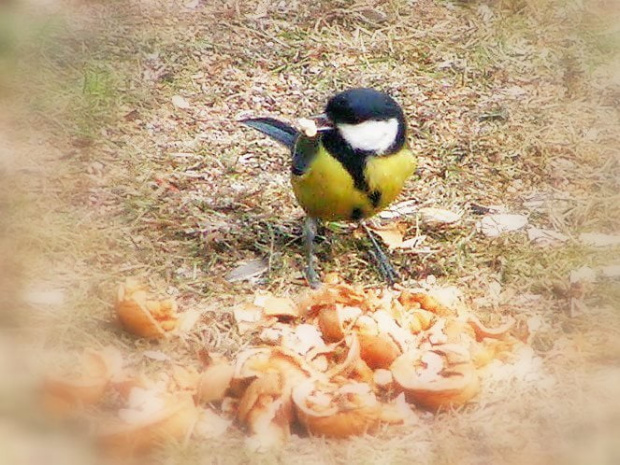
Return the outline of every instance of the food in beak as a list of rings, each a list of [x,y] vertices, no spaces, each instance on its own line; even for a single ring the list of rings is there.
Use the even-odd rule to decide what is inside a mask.
[[[298,120],[298,124],[302,132],[308,137],[312,138],[316,136],[318,132],[327,130],[333,128],[333,124],[329,119],[326,114],[318,114],[320,115],[315,115],[308,118],[301,118]]]

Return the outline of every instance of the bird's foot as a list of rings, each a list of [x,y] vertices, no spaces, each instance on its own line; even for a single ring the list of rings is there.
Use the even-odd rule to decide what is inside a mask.
[[[309,216],[305,218],[304,227],[304,240],[306,247],[306,259],[307,263],[306,270],[306,277],[309,284],[313,289],[319,288],[320,282],[319,277],[314,268],[314,241],[316,237],[318,223],[316,219]]]
[[[370,251],[369,252],[375,262],[380,273],[389,286],[393,286],[397,282],[401,281],[401,277],[400,275],[393,266],[386,255],[379,249],[375,249]]]
[[[400,275],[393,267],[389,259],[375,238],[372,232],[365,223],[361,223],[371,241],[374,250],[369,251],[371,255],[374,259],[382,276],[389,285],[393,286],[396,282],[400,281]]]
[[[308,267],[307,265],[305,272],[307,281],[311,288],[316,289],[320,286],[321,283],[318,275],[314,268],[314,267],[309,265]]]

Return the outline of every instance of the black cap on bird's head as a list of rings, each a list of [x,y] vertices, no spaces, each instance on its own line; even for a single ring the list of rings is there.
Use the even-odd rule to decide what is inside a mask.
[[[406,123],[403,111],[397,102],[387,94],[370,88],[355,88],[341,92],[330,98],[322,114],[298,120],[302,131],[307,137],[314,138],[321,132],[323,144],[332,152],[339,154],[346,153],[360,155],[387,155],[398,152],[404,145],[406,137]],[[288,147],[292,148],[300,131],[287,124],[271,118],[249,118],[241,122],[260,131]]]
[[[366,88],[353,88],[340,93],[332,97],[326,105],[324,116],[332,130],[324,134],[324,142],[333,148],[340,147],[346,147],[358,153],[373,155],[384,155],[394,153],[400,150],[405,143],[406,135],[406,123],[403,111],[399,104],[387,94],[374,89]],[[327,129],[327,124],[322,126]]]
[[[404,121],[403,111],[397,102],[387,94],[370,88],[353,88],[337,94],[330,99],[327,104],[324,112],[333,124],[343,123],[346,124],[358,124],[368,120],[381,121],[388,120],[394,118]]]

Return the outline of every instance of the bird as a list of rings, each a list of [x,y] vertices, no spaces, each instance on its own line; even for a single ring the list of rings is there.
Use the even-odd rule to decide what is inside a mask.
[[[387,282],[392,286],[399,276],[364,221],[383,210],[400,194],[407,180],[416,170],[416,158],[407,142],[407,122],[402,108],[388,93],[372,88],[351,88],[338,93],[329,98],[323,113],[299,120],[300,130],[287,123],[271,117],[248,118],[240,120],[242,124],[257,130],[283,145],[291,151],[291,184],[297,201],[306,214],[303,231],[306,254],[306,278],[311,287],[316,288],[321,284],[314,266],[314,243],[317,232],[318,221],[337,221],[360,222],[371,240],[379,270]]]

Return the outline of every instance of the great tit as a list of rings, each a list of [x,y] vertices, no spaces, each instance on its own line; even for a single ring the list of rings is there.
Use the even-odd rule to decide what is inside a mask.
[[[315,287],[320,283],[313,264],[313,245],[317,230],[317,220],[338,221],[359,221],[372,216],[384,209],[399,195],[407,178],[413,173],[416,167],[416,158],[407,145],[406,136],[406,120],[402,109],[394,99],[385,93],[369,88],[353,88],[337,94],[329,99],[323,114],[312,117],[314,130],[300,131],[290,125],[272,118],[257,118],[243,119],[242,123],[259,131],[287,147],[292,152],[291,179],[293,190],[297,200],[307,215],[304,226],[304,235],[307,258],[306,276],[310,285]],[[398,276],[368,228],[362,220],[363,225],[373,244],[380,270],[387,281],[392,284]]]

